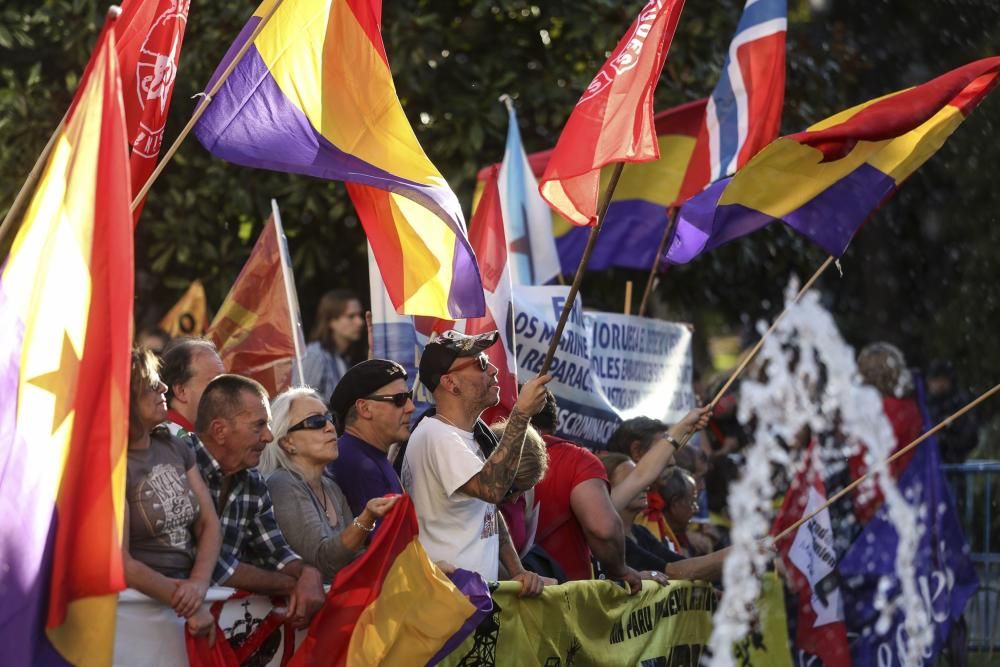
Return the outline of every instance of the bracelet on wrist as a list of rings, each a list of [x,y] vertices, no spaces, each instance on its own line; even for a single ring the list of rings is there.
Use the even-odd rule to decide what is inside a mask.
[[[681,448],[681,444],[671,433],[666,433],[665,440],[670,443],[675,451]]]
[[[353,521],[353,525],[358,528],[365,532],[370,533],[374,531],[375,527],[375,522],[373,521],[370,527],[365,526],[360,522],[359,518],[355,517]]]

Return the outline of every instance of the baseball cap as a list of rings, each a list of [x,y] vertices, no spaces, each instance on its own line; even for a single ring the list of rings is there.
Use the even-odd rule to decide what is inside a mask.
[[[437,387],[441,378],[448,370],[456,359],[460,357],[472,357],[477,355],[494,344],[499,339],[499,332],[495,331],[474,335],[466,335],[453,330],[447,330],[426,345],[420,360],[419,369],[420,380],[432,393]]]

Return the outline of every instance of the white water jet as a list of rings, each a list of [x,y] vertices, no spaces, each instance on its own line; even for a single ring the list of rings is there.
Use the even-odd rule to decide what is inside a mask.
[[[778,440],[790,443],[805,425],[818,435],[839,429],[846,443],[839,452],[822,452],[841,466],[849,455],[862,450],[864,462],[873,475],[858,489],[858,500],[871,499],[877,487],[883,494],[890,518],[900,537],[895,563],[902,589],[895,601],[878,594],[875,607],[881,612],[879,626],[885,627],[899,608],[905,613],[904,627],[908,636],[905,664],[918,664],[933,642],[932,626],[917,587],[913,560],[920,534],[917,512],[901,495],[884,462],[896,446],[895,435],[883,409],[881,396],[875,388],[861,384],[854,351],[842,338],[830,313],[821,306],[817,292],[807,292],[798,305],[791,305],[800,286],[794,277],[786,290],[787,314],[762,347],[750,375],[741,382],[738,418],[744,425],[756,421],[753,443],[745,452],[747,462],[741,478],[731,486],[728,499],[733,550],[724,567],[723,582],[725,593],[715,615],[710,643],[710,666],[727,667],[734,664],[732,645],[748,633],[761,588],[760,579],[772,554],[764,547],[772,518],[773,465],[791,469],[793,462]],[[820,457],[813,457],[822,474],[828,471]],[[757,328],[762,335],[767,326],[761,321]]]

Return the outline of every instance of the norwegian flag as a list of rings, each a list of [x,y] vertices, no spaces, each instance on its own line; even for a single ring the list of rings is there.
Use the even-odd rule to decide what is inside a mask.
[[[500,332],[500,341],[486,350],[491,363],[499,369],[500,403],[484,413],[483,418],[487,424],[509,415],[517,398],[517,368],[514,343],[513,310],[510,263],[508,259],[508,246],[504,227],[498,181],[500,168],[496,166],[490,168],[482,197],[470,222],[469,241],[478,258],[486,300],[486,313],[483,317],[465,320],[465,333],[470,335],[496,330]]]
[[[685,200],[701,191],[706,185],[733,174],[779,134],[785,86],[785,60],[787,25],[787,0],[747,0],[724,62],[720,78],[706,105],[705,122],[700,130],[681,192],[681,200]]]
[[[140,191],[156,166],[161,147],[168,110],[174,86],[190,4],[190,0],[128,0],[123,3],[122,14],[116,25],[116,44],[120,65],[127,135],[130,146],[130,158],[132,198]],[[142,209],[141,204],[132,215],[136,224]]]
[[[837,564],[839,559],[835,549],[830,513],[828,509],[821,512],[798,528],[796,532],[777,545],[792,588],[797,591],[799,600],[795,642],[796,648],[820,658],[827,667],[850,667],[851,663]],[[825,486],[814,457],[818,455],[814,440],[805,454],[803,465],[790,487],[772,527],[771,534],[776,535],[824,504],[827,500]]]

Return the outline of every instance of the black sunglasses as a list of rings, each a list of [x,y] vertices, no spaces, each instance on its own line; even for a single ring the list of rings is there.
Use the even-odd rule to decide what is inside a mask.
[[[372,395],[364,397],[364,400],[371,400],[381,402],[391,402],[397,407],[403,407],[406,405],[407,401],[412,399],[412,390],[404,392],[400,392],[395,394],[385,395]]]
[[[319,430],[324,428],[327,423],[336,425],[334,417],[331,413],[319,415],[312,415],[306,418],[294,425],[288,428],[288,433],[299,430]]]
[[[490,363],[489,358],[484,354],[481,353],[475,357],[457,364],[447,371],[447,374],[453,373],[478,363],[480,370],[484,372],[486,371]]]

